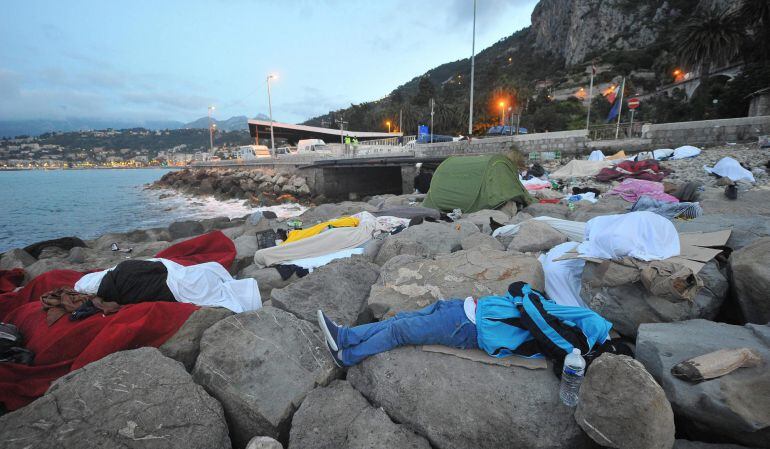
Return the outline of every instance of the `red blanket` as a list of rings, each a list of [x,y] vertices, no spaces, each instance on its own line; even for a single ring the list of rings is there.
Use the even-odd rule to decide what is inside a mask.
[[[53,326],[47,327],[39,298],[42,294],[58,287],[72,287],[84,273],[68,270],[54,270],[39,276],[17,292],[9,291],[15,284],[4,281],[10,275],[0,274],[0,284],[6,291],[0,290],[0,321],[16,324],[25,339],[25,346],[36,354],[33,366],[7,363],[0,363],[0,401],[10,410],[18,409],[44,394],[53,380],[115,352],[147,346],[160,346],[176,332],[198,306],[185,303],[149,302],[124,306],[118,313],[109,316],[95,315],[80,321],[59,320]],[[175,245],[157,254],[157,256],[169,259],[186,266],[213,261],[220,263],[228,269],[237,255],[233,242],[218,230]]]
[[[613,180],[620,180],[632,178],[659,182],[667,176],[669,172],[661,167],[657,160],[645,160],[641,161],[624,161],[611,168],[604,168],[596,175],[596,179],[601,182],[609,182]]]

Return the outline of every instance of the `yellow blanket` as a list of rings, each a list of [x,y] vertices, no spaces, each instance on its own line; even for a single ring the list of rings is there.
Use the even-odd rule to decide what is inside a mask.
[[[356,227],[359,225],[359,219],[352,217],[345,217],[334,220],[332,220],[321,223],[306,229],[294,230],[289,232],[286,240],[281,244],[284,244],[297,241],[316,235],[329,228]]]

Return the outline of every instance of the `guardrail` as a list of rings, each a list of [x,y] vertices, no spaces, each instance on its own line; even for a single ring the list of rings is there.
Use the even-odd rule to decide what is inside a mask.
[[[399,146],[406,145],[416,140],[416,136],[412,135],[412,136],[395,137],[379,139],[362,141],[357,144],[359,146]]]

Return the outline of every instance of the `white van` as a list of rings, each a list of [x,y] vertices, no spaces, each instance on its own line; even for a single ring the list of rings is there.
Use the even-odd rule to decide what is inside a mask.
[[[236,151],[235,156],[238,159],[247,160],[251,160],[259,158],[267,158],[271,157],[270,151],[268,147],[264,145],[247,145],[243,146],[240,146],[238,150]]]
[[[324,141],[320,139],[304,139],[298,141],[297,147],[298,153],[307,153],[316,152],[327,153],[331,151],[326,145]]]

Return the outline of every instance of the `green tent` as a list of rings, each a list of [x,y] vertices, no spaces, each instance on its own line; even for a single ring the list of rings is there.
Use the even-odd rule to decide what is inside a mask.
[[[448,212],[458,208],[464,213],[470,213],[485,209],[495,209],[512,200],[524,205],[530,204],[533,200],[519,180],[517,169],[507,157],[499,154],[493,155],[465,156],[451,156],[440,164],[433,176],[428,193],[424,201],[423,206]]]

